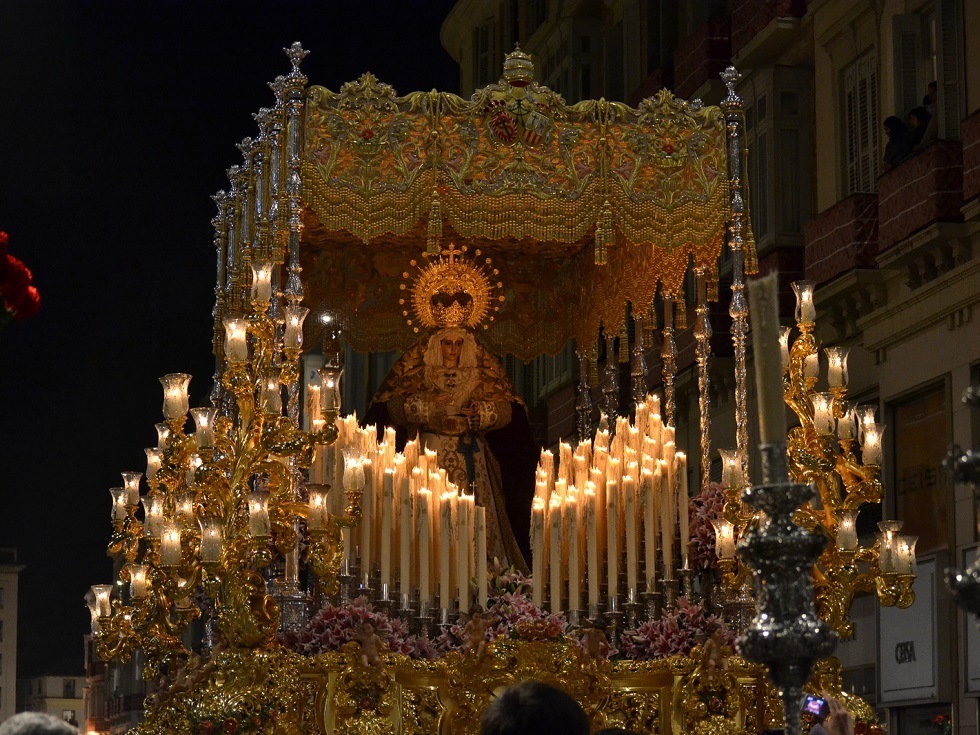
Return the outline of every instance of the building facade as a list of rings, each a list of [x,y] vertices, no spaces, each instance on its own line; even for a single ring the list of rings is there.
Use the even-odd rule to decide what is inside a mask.
[[[84,721],[84,703],[83,692],[85,685],[85,676],[57,676],[47,675],[19,680],[19,710],[46,713],[64,720],[77,727]]]
[[[918,535],[917,603],[905,611],[879,608],[873,596],[858,597],[853,609],[857,634],[839,647],[847,688],[874,702],[895,733],[935,733],[935,716],[952,714],[957,733],[977,734],[977,698],[980,694],[980,640],[964,614],[952,605],[942,579],[945,566],[965,566],[977,552],[977,504],[970,489],[954,487],[940,465],[950,445],[980,445],[979,422],[959,400],[964,388],[980,381],[980,204],[980,4],[971,0],[551,0],[459,0],[443,24],[442,43],[459,63],[462,95],[498,78],[504,57],[517,43],[534,58],[539,80],[572,101],[599,96],[634,103],[666,86],[682,97],[718,103],[723,93],[717,74],[731,63],[744,75],[737,89],[744,102],[749,162],[750,211],[761,273],[780,272],[784,324],[792,324],[791,282],[805,277],[817,282],[818,334],[824,345],[849,347],[849,399],[878,405],[878,420],[889,424],[883,468],[886,491],[883,509],[864,512],[858,526],[870,535],[882,515],[904,521],[903,532]],[[567,354],[509,368],[538,417],[538,434],[548,445],[574,433],[576,363]],[[713,306],[712,430],[714,447],[734,446],[734,407],[725,286]],[[693,340],[689,330],[678,335],[678,446],[697,456],[697,382],[692,380]],[[913,109],[924,107],[931,114],[921,141],[911,151],[890,143],[884,124],[891,116],[906,124]],[[658,387],[657,345],[648,354],[651,388]],[[750,416],[750,447],[758,434]]]
[[[25,568],[17,563],[17,554],[14,548],[0,548],[0,722],[16,712],[17,694],[17,639],[18,607],[18,587],[19,573]]]

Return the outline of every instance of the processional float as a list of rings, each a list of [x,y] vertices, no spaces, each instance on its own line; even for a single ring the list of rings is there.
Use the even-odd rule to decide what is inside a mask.
[[[530,57],[518,50],[506,57],[503,79],[465,99],[436,91],[400,97],[368,73],[335,93],[308,84],[299,67],[307,52],[294,43],[289,74],[272,82],[276,106],[258,112],[259,135],[240,144],[244,162],[229,169],[230,190],[215,195],[217,270],[214,346],[217,363],[210,406],[188,410],[188,375],[166,375],[158,447],[147,449],[147,473],[123,473],[123,487],[111,490],[116,585],[93,586],[88,602],[101,657],[118,661],[142,650],[150,685],[144,732],[473,733],[496,690],[527,678],[554,682],[580,700],[596,726],[624,726],[640,732],[753,733],[782,722],[799,731],[798,699],[804,689],[838,695],[860,719],[874,720],[870,706],[841,691],[841,665],[832,658],[833,632],[852,635],[848,612],[854,593],[875,590],[884,605],[911,605],[915,542],[890,521],[871,545],[861,545],[855,523],[860,508],[880,501],[881,425],[846,400],[846,353],[828,349],[830,392],[815,392],[819,368],[812,283],[798,283],[797,338],[777,334],[773,289],[753,291],[758,388],[763,401],[763,485],[749,487],[746,351],[749,321],[745,274],[757,269],[745,204],[743,124],[734,68],[722,75],[729,91],[720,108],[685,102],[664,91],[634,107],[598,99],[570,105],[534,80]],[[419,329],[478,325],[483,352],[525,360],[558,353],[574,339],[579,362],[576,436],[540,456],[530,508],[531,576],[489,558],[488,508],[478,504],[480,488],[456,483],[432,447],[341,415],[342,341],[357,351],[412,353]],[[709,483],[709,300],[718,300],[719,258],[728,246],[738,448],[725,452],[723,483]],[[676,341],[692,306],[700,430],[688,457],[676,443]],[[487,409],[442,418],[474,437],[500,419]],[[305,344],[323,348],[315,380],[301,370]],[[645,365],[660,323],[659,378]],[[784,402],[799,420],[786,441]],[[763,358],[764,334],[776,357]]]

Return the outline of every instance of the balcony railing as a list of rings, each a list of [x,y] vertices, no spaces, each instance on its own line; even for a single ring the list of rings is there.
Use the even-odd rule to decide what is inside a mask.
[[[879,177],[878,185],[879,252],[884,252],[914,233],[933,223],[962,221],[961,208],[964,196],[963,173],[963,144],[959,141],[941,140]]]
[[[879,237],[878,228],[878,198],[877,194],[859,193],[850,196],[818,214],[804,225],[805,259],[805,277],[821,285],[855,268],[875,268]]]

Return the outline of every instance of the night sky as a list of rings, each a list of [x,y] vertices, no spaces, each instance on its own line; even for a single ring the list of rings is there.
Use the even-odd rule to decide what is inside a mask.
[[[453,0],[224,2],[200,1],[7,0],[0,7],[0,227],[10,234],[10,251],[29,265],[43,300],[39,316],[10,325],[0,336],[0,547],[15,546],[26,569],[20,576],[19,675],[81,673],[82,637],[90,625],[82,598],[89,585],[112,581],[105,547],[111,530],[109,488],[121,484],[121,470],[145,471],[144,447],[155,445],[154,423],[161,420],[162,393],[157,377],[172,372],[192,373],[191,406],[204,404],[213,368],[210,345],[215,263],[210,221],[215,211],[210,195],[227,185],[225,170],[242,159],[234,144],[258,132],[250,114],[274,102],[266,83],[290,69],[282,48],[299,39],[311,52],[302,66],[311,83],[334,89],[370,70],[401,94],[433,88],[458,92],[458,67],[439,42],[439,28]],[[66,671],[65,659],[77,661],[77,671]]]

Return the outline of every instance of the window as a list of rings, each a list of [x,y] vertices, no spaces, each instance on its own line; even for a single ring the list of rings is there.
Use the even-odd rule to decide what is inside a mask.
[[[63,679],[63,697],[67,699],[75,698],[76,694],[75,679]]]
[[[893,448],[895,501],[895,517],[904,522],[902,533],[919,536],[916,553],[927,553],[949,547],[949,511],[953,507],[949,484],[941,465],[949,446],[947,407],[947,389],[944,381],[891,405],[890,430],[893,426]]]
[[[868,53],[847,67],[843,73],[844,151],[846,182],[846,194],[875,191],[878,171],[878,137],[879,119],[877,107],[878,92],[877,86],[876,60],[873,53]]]
[[[491,83],[493,74],[494,26],[492,18],[475,29],[474,50],[474,87],[480,87]]]
[[[69,723],[73,724],[77,724],[76,717],[76,710],[62,710],[62,719]]]

